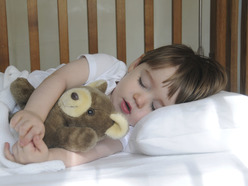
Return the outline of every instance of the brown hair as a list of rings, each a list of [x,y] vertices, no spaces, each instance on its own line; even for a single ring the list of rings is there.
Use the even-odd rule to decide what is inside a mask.
[[[158,48],[154,50],[147,52],[141,60],[140,63],[146,63],[154,70],[171,66],[177,67],[176,73],[162,83],[169,83],[169,98],[172,97],[178,90],[178,95],[176,100],[176,104],[181,103],[192,101],[204,98],[211,95],[217,93],[225,88],[227,83],[227,76],[225,71],[223,67],[216,61],[207,57],[198,55],[189,47],[181,44],[175,44]]]

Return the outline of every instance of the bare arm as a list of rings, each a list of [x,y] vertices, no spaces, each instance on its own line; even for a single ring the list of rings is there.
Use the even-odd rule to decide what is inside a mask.
[[[93,161],[94,160],[114,154],[118,152],[122,151],[122,146],[120,141],[119,140],[115,140],[108,138],[107,138],[102,141],[101,141],[92,149],[86,152],[75,153],[75,152],[68,151],[64,149],[55,148],[49,150],[49,160],[62,160],[64,163],[66,167],[70,167],[82,164]]]
[[[78,152],[78,153],[65,150],[61,148],[56,148],[48,149],[44,142],[37,136],[33,139],[33,144],[31,143],[24,147],[21,147],[18,142],[12,147],[13,155],[10,151],[10,147],[8,143],[5,144],[4,151],[5,156],[8,160],[19,163],[24,164],[32,163],[37,162],[42,162],[52,160],[59,160],[63,161],[66,167],[70,167],[86,163],[104,157],[111,155],[118,152],[122,151],[122,145],[120,141],[107,138],[97,143],[97,145],[92,149],[86,152]]]
[[[82,59],[75,61],[72,62],[59,69],[52,74],[41,83],[41,84],[34,92],[31,96],[25,108],[25,110],[29,110],[36,113],[38,115],[39,115],[43,122],[46,118],[48,113],[57,100],[64,91],[69,88],[76,86],[81,85],[87,81],[89,73],[89,69],[88,64],[85,58],[82,58]]]
[[[18,113],[11,119],[10,124],[18,133],[19,131],[20,139],[20,144],[24,146],[28,144],[32,140],[35,135],[39,135],[42,139],[44,135],[44,127],[43,123],[45,120],[49,112],[57,100],[64,91],[69,88],[80,85],[86,82],[88,78],[89,72],[88,61],[84,58],[77,60],[72,62],[66,65],[59,69],[43,81],[39,87],[34,91],[29,100],[24,110]]]

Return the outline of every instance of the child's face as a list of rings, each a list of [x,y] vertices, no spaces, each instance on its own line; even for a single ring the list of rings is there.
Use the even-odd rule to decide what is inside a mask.
[[[159,108],[165,106],[171,105],[175,103],[177,95],[176,92],[169,100],[168,95],[168,87],[161,83],[175,73],[177,67],[170,67],[156,70],[152,70],[147,64],[143,64],[136,66],[136,64],[131,64],[125,77],[119,82],[114,90],[111,95],[111,99],[117,111],[121,112],[127,117],[129,124],[133,126],[143,117],[154,110]]]

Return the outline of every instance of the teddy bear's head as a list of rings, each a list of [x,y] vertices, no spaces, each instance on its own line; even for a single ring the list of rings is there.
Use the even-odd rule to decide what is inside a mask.
[[[123,137],[127,131],[127,123],[125,119],[121,114],[116,112],[114,107],[109,98],[103,93],[106,91],[107,85],[106,81],[100,80],[90,84],[86,86],[82,86],[70,89],[63,93],[63,95],[59,98],[58,103],[59,108],[60,108],[64,115],[70,121],[68,124],[69,126],[82,127],[89,127],[95,130],[99,137],[103,137],[105,134],[112,138],[117,139]]]
[[[45,125],[45,133],[44,140],[49,148],[58,147],[73,151],[85,151],[95,146],[97,142],[107,136],[116,139],[123,137],[128,132],[128,123],[124,116],[116,111],[109,98],[104,93],[107,87],[107,83],[101,80],[92,83],[87,86],[81,86],[69,89],[62,94],[49,113],[44,123]],[[23,109],[34,89],[30,83],[25,78],[19,78],[11,84],[10,90],[17,104]]]

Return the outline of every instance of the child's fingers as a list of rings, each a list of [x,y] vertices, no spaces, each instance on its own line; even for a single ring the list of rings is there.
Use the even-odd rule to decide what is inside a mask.
[[[10,151],[10,147],[9,143],[6,142],[4,145],[4,154],[7,159],[11,161],[15,162],[15,158],[14,157],[11,153]]]
[[[20,136],[19,139],[19,145],[22,147],[26,146],[28,144],[32,141],[33,135],[33,134],[28,133],[28,134],[24,136]]]
[[[15,129],[17,125],[21,119],[21,117],[19,113],[17,113],[12,117],[14,118],[11,118],[10,122],[10,126]]]
[[[31,142],[33,140],[34,136],[39,135],[39,136],[41,139],[45,136],[44,135],[37,127],[32,127],[31,129],[27,130],[26,129],[26,134],[24,131],[22,136],[21,134],[20,137],[20,146],[24,146]]]
[[[18,131],[19,135],[19,139],[20,137],[19,141],[20,146],[24,146],[28,144],[30,142],[31,142],[32,139],[34,135],[31,127],[33,126],[29,123],[31,122],[22,122],[16,126],[15,130]]]
[[[42,139],[38,136],[35,136],[33,140],[33,142],[36,148],[40,151],[46,150],[47,148],[47,147],[43,140],[40,140]]]
[[[18,131],[20,137],[21,136],[26,136],[29,131],[31,131],[32,127],[31,123],[29,122],[31,121],[25,121],[21,122],[17,125],[15,129]]]

